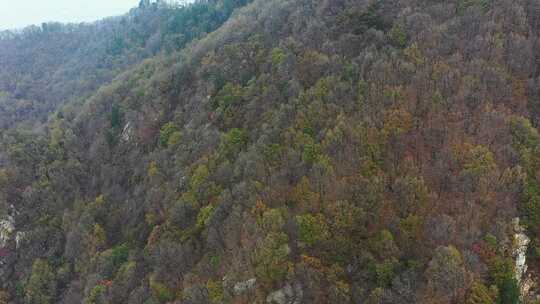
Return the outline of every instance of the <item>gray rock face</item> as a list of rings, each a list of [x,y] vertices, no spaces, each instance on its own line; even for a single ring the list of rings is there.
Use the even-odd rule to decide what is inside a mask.
[[[525,228],[520,223],[520,219],[516,217],[513,221],[514,235],[513,249],[512,249],[515,262],[515,276],[520,288],[520,300],[525,303],[530,303],[538,301],[540,298],[538,291],[537,277],[532,273],[528,273],[527,254],[528,246],[531,240],[525,233]]]
[[[14,221],[13,217],[9,216],[6,219],[0,220],[0,248],[2,248],[6,247],[8,242],[11,240],[13,232],[15,231]]]
[[[520,224],[520,219],[516,217],[513,221],[514,229],[514,245],[513,254],[515,258],[515,277],[518,283],[521,283],[522,278],[526,273],[528,268],[526,258],[527,251],[530,240],[525,233],[525,229]]]
[[[13,239],[15,235],[15,221],[12,216],[8,216],[0,220],[0,286],[5,286],[10,283],[10,279],[12,275],[14,270],[12,266],[15,260],[15,256],[10,253],[13,248]]]
[[[128,142],[133,138],[134,132],[131,122],[128,122],[124,127],[122,131],[121,137],[123,141]]]
[[[238,296],[242,295],[253,290],[255,288],[256,284],[256,279],[254,278],[248,280],[243,282],[239,282],[235,284],[233,290],[235,295]]]
[[[17,231],[15,235],[15,239],[16,249],[19,249],[22,243],[26,240],[26,236],[27,234],[25,232]]]
[[[269,304],[302,304],[303,292],[301,285],[299,283],[295,283],[294,286],[288,283],[282,289],[275,291],[271,293],[267,296],[266,301]]]

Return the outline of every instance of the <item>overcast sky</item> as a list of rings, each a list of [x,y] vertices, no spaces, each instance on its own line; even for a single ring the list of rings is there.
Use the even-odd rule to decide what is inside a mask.
[[[49,21],[72,22],[94,21],[105,17],[119,15],[126,13],[129,9],[138,5],[139,0],[0,0],[0,30],[18,28],[33,24],[38,24]]]

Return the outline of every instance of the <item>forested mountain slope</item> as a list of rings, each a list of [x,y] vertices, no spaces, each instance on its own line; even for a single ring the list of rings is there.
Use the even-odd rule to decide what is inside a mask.
[[[532,0],[255,0],[250,4],[233,2],[238,9],[221,27],[193,42],[160,52],[168,44],[158,43],[158,51],[145,53],[148,59],[136,64],[122,51],[117,58],[132,65],[128,71],[95,83],[99,91],[66,86],[66,98],[48,119],[41,131],[31,132],[7,125],[1,144],[6,157],[0,172],[0,200],[5,220],[0,223],[0,271],[1,303],[324,303],[537,303],[540,248],[540,105],[539,55],[540,3]],[[14,90],[5,74],[0,79],[12,99],[34,98],[29,89]],[[530,244],[518,248],[520,232],[532,239]],[[229,2],[215,2],[217,12],[230,10]],[[523,249],[529,269],[523,272],[519,251]],[[25,78],[43,80],[35,70]],[[8,39],[6,43],[17,50],[17,42]],[[78,106],[71,100],[82,95]]]
[[[61,105],[68,103],[80,104],[101,86],[111,81],[115,77],[146,58],[183,48],[187,43],[214,30],[226,21],[234,9],[245,4],[248,0],[232,0],[226,1],[207,0],[197,1],[195,5],[171,5],[161,2],[142,1],[139,7],[122,16],[109,18],[90,24],[75,24],[45,23],[40,26],[31,26],[18,31],[0,31],[0,114],[0,127],[4,129],[12,127],[14,123],[28,122],[32,127],[38,125],[47,119],[47,115]]]

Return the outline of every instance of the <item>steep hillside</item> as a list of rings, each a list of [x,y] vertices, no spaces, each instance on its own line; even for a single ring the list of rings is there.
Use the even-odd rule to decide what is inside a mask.
[[[166,52],[171,52],[181,49],[188,43],[214,30],[225,22],[235,8],[247,4],[248,0],[203,0],[190,5],[171,5],[161,2],[141,1],[140,5],[123,16],[115,17],[89,24],[75,24],[45,23],[40,26],[31,26],[19,31],[8,31],[0,32],[0,103],[0,129],[10,129],[16,123],[24,122],[32,126],[39,126],[58,106],[68,103],[79,104],[94,93],[101,86],[110,82],[118,75],[147,58]]]
[[[540,4],[531,0],[256,0],[250,3],[215,2],[216,15],[243,5],[221,27],[199,39],[135,64],[122,52],[117,57],[133,64],[129,71],[105,80],[97,92],[73,87],[65,91],[68,96],[81,96],[81,106],[73,106],[70,97],[50,116],[41,133],[7,127],[1,142],[6,155],[0,174],[0,204],[5,212],[0,223],[0,302],[13,303],[463,303],[537,303],[540,250],[540,101],[539,55]],[[43,78],[31,70],[28,77]],[[194,18],[194,27],[205,22]]]

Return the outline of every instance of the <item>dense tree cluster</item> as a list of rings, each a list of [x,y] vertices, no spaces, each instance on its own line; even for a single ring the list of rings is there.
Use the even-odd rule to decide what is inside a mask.
[[[0,64],[9,63],[0,73],[0,114],[6,116],[0,153],[0,205],[9,211],[24,239],[8,245],[3,255],[0,301],[18,303],[520,303],[520,286],[515,275],[513,218],[520,216],[532,241],[527,257],[531,274],[540,272],[540,127],[538,100],[540,89],[538,55],[540,8],[530,0],[280,0],[230,1],[202,1],[179,8],[144,2],[124,17],[82,26],[49,25],[19,33],[5,33],[0,40]],[[16,58],[44,49],[32,67],[15,65]],[[34,121],[41,116],[40,128],[23,128],[14,123]],[[81,57],[80,51],[97,57],[71,64],[62,61]],[[66,44],[51,44],[45,35],[65,36]]]

